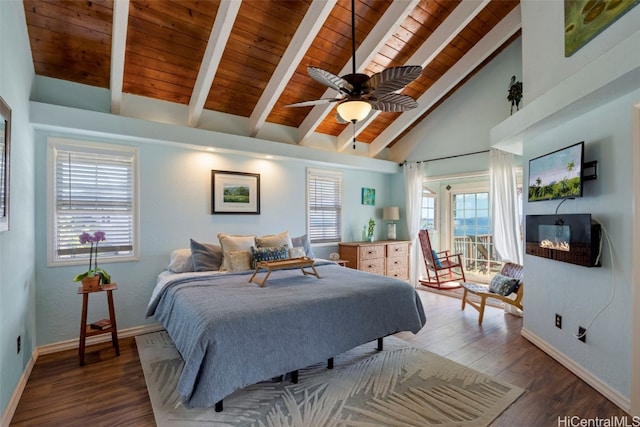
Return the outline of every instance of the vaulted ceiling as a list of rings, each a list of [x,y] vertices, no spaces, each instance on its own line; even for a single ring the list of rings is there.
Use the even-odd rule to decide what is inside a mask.
[[[188,109],[187,126],[202,127],[202,113],[217,112],[245,118],[242,134],[259,137],[266,124],[282,125],[297,130],[294,142],[304,144],[321,134],[335,142],[336,150],[341,151],[350,145],[354,132],[353,126],[336,122],[335,103],[301,108],[285,108],[287,104],[335,96],[337,92],[313,80],[306,71],[308,66],[319,67],[337,75],[351,73],[351,0],[204,0],[23,0],[36,74],[108,89],[111,96],[111,113],[120,115],[126,93],[179,104]],[[356,126],[357,141],[368,144],[371,158],[396,142],[467,79],[520,34],[519,0],[355,0],[355,21],[356,70],[370,75],[389,67],[404,65],[421,65],[423,74],[400,92],[417,100],[419,108],[403,113],[375,113]]]

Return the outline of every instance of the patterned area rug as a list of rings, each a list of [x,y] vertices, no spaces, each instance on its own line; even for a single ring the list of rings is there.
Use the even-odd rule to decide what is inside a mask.
[[[165,331],[135,337],[157,425],[161,427],[176,426],[254,426],[258,427],[375,426],[487,426],[522,394],[523,390],[411,345],[395,337],[385,337],[383,352],[377,352],[375,342],[363,345],[334,358],[334,370],[328,370],[325,364],[314,365],[299,371],[299,383],[294,385],[288,380],[263,382],[235,392],[224,399],[224,411],[216,413],[213,408],[189,409],[183,407],[175,389],[183,364],[179,354]]]

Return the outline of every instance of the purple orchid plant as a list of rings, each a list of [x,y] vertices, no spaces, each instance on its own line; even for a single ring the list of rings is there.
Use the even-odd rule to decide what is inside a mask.
[[[91,234],[84,232],[79,236],[80,243],[83,244],[91,243],[89,262],[89,270],[86,272],[75,276],[74,281],[81,281],[87,277],[98,275],[101,277],[101,284],[109,284],[111,279],[109,274],[103,269],[98,267],[98,243],[105,240],[105,233],[102,231],[97,231]],[[95,262],[93,261],[94,255],[94,244],[95,246]]]

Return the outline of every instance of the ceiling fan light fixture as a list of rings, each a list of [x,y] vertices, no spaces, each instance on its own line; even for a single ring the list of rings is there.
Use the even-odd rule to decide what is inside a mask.
[[[350,100],[339,103],[337,107],[338,114],[346,121],[354,123],[358,122],[365,119],[368,115],[372,108],[371,104],[369,102],[358,100]]]

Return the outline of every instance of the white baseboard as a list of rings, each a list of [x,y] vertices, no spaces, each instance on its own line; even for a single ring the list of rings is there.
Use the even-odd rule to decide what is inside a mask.
[[[33,368],[39,356],[72,349],[77,349],[79,344],[79,339],[72,339],[56,343],[40,346],[35,348],[25,369],[17,384],[0,421],[0,427],[8,427],[12,419]],[[161,325],[157,323],[129,328],[118,331],[118,338],[120,339],[159,331],[164,329]],[[86,340],[86,344],[88,345],[111,341],[111,334],[104,334],[90,337]]]
[[[630,400],[621,395],[615,390],[608,386],[608,385],[578,364],[537,336],[523,327],[521,331],[521,335],[561,364],[600,393],[606,398],[623,410],[629,414],[631,410],[631,405]]]
[[[19,401],[28,381],[30,375],[37,359],[38,352],[37,347],[28,362],[15,388],[11,398],[8,403],[2,415],[2,418],[0,422],[0,426],[5,427],[9,426],[19,402]]]
[[[38,353],[41,355],[49,354],[71,349],[77,349],[79,345],[79,338],[74,338],[74,339],[63,341],[57,343],[49,344],[38,347]],[[160,324],[150,324],[124,329],[118,331],[118,339],[155,332],[163,329]],[[103,334],[90,337],[86,339],[86,345],[89,345],[111,341],[111,334]]]

